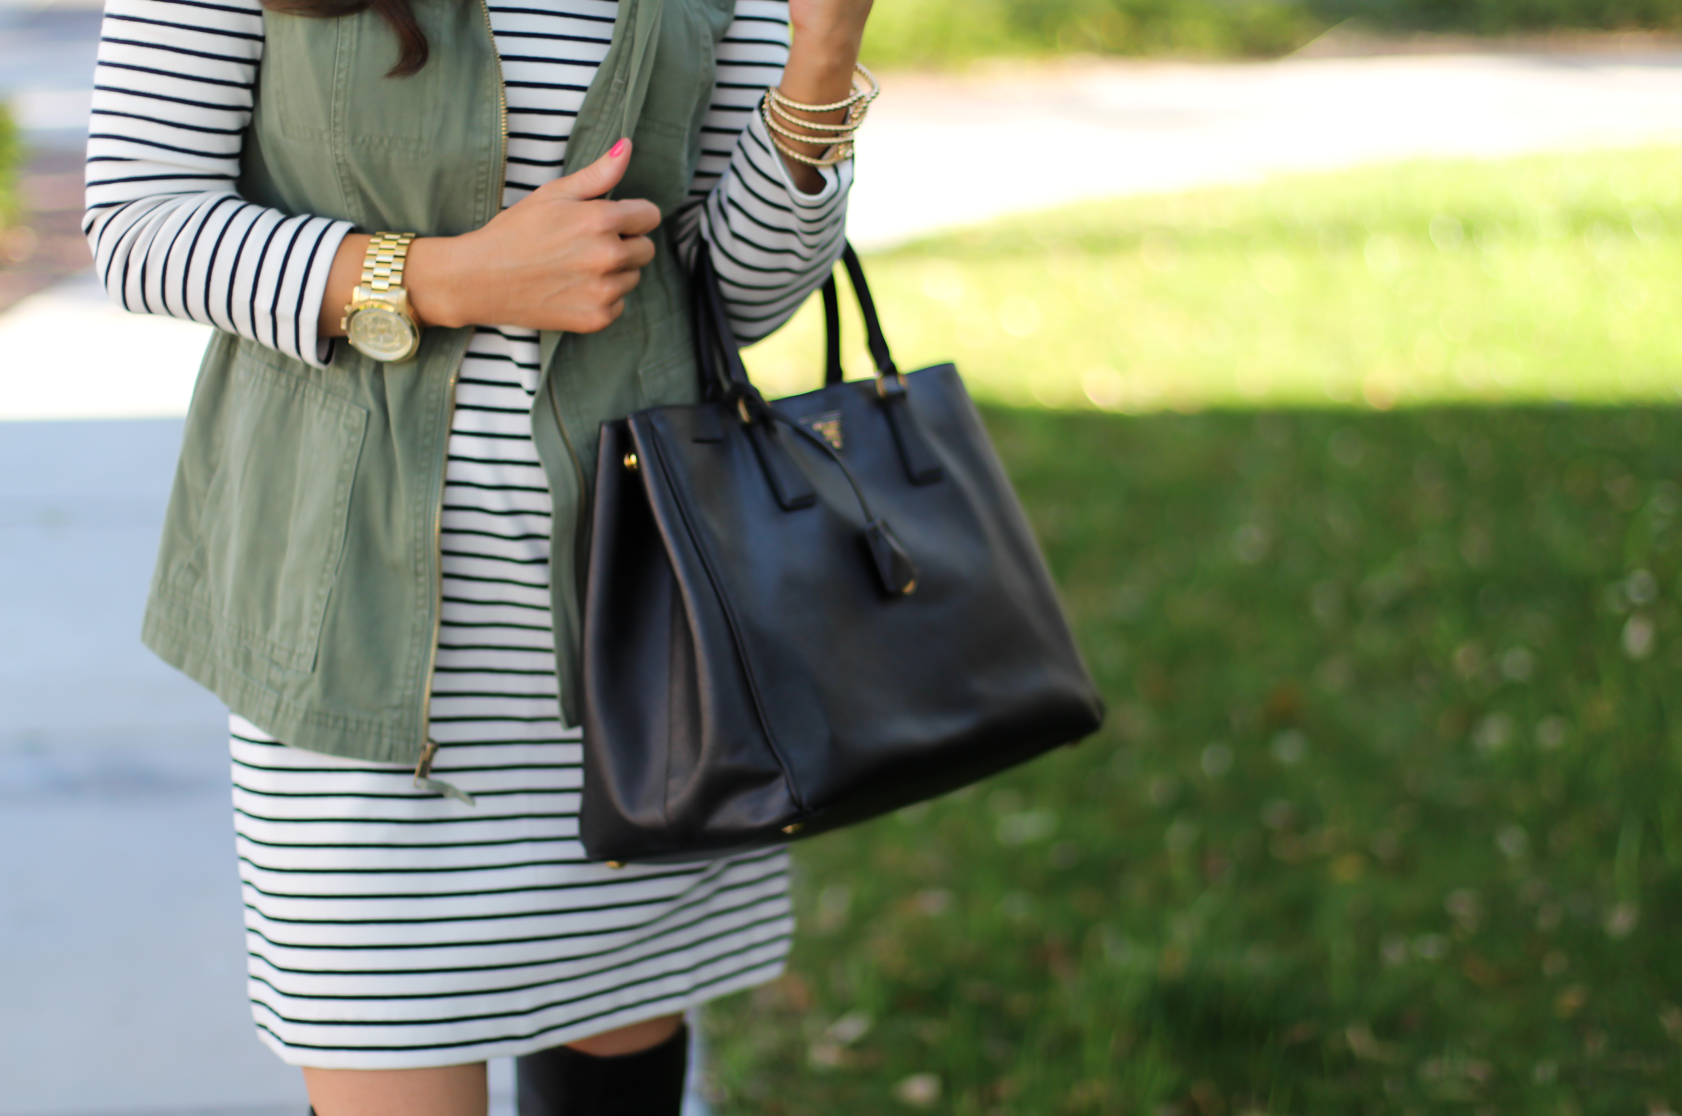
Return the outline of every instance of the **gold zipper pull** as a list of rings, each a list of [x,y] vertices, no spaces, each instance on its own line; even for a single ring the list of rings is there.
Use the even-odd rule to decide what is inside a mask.
[[[414,775],[417,783],[429,776],[434,758],[439,746],[436,741],[428,737],[425,741],[423,752],[416,766]]]
[[[448,782],[429,777],[433,761],[439,746],[436,741],[428,738],[422,755],[415,769],[413,784],[415,788],[457,800],[469,806],[476,806],[476,800],[473,796]]]

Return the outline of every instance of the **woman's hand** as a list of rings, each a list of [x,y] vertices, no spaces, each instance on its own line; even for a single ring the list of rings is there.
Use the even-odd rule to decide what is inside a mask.
[[[789,0],[791,35],[790,56],[778,87],[792,101],[823,105],[840,101],[848,97],[872,0]],[[783,156],[797,188],[812,194],[822,188],[822,177],[815,168]],[[791,111],[791,115],[816,122],[835,124],[843,121],[845,112],[816,114]],[[785,139],[795,150],[812,157],[819,157],[828,145],[795,143]]]
[[[654,258],[654,245],[647,235],[660,223],[659,209],[649,200],[606,200],[601,197],[621,180],[629,160],[631,142],[623,139],[600,160],[578,172],[547,183],[478,229],[460,236],[419,238],[410,245],[403,279],[412,310],[424,325],[452,327],[479,324],[586,333],[602,330],[623,313],[625,296],[639,283],[640,270]],[[347,235],[336,256],[322,308],[319,333],[324,337],[343,335],[339,322],[359,278],[368,237]]]

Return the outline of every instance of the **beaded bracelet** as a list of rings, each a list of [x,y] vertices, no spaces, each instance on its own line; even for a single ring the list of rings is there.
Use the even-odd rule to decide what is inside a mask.
[[[808,136],[794,132],[777,123],[772,117],[768,99],[761,102],[761,115],[770,133],[770,139],[778,151],[788,158],[804,164],[816,167],[831,167],[852,157],[853,146],[851,132],[844,136]],[[829,145],[821,155],[813,157],[793,149],[784,138],[797,142]]]
[[[856,64],[852,92],[848,98],[831,104],[815,105],[792,101],[775,88],[768,88],[760,104],[761,114],[770,132],[773,145],[786,157],[813,167],[830,167],[853,157],[855,133],[863,121],[870,105],[880,93],[880,84],[863,64]],[[834,124],[810,121],[793,115],[789,110],[818,113],[846,110],[844,122]],[[813,157],[792,149],[783,139],[801,143],[829,145],[820,156]],[[778,122],[778,118],[806,132],[796,131]]]
[[[852,91],[849,97],[831,104],[813,105],[794,101],[782,94],[778,88],[772,86],[768,91],[770,98],[780,106],[805,112],[820,113],[849,109],[860,102],[867,104],[878,96],[881,90],[880,84],[871,72],[861,63],[856,63],[852,77]],[[862,77],[863,87],[859,88]]]

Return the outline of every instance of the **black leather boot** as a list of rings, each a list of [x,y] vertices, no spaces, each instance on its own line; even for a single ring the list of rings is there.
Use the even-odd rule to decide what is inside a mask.
[[[687,1070],[688,1026],[680,1025],[676,1033],[664,1042],[644,1050],[616,1056],[594,1056],[563,1046],[516,1058],[517,1116],[680,1116]]]

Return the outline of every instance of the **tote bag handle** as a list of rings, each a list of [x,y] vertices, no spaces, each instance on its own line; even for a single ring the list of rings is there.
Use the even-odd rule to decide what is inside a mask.
[[[866,331],[867,344],[876,370],[879,390],[886,396],[891,389],[883,390],[884,381],[893,380],[897,385],[900,375],[891,356],[859,258],[849,242],[843,248],[841,259],[860,307]],[[825,282],[822,292],[826,323],[825,338],[825,384],[830,385],[840,383],[844,377],[841,360],[840,322],[838,288],[833,272]]]

